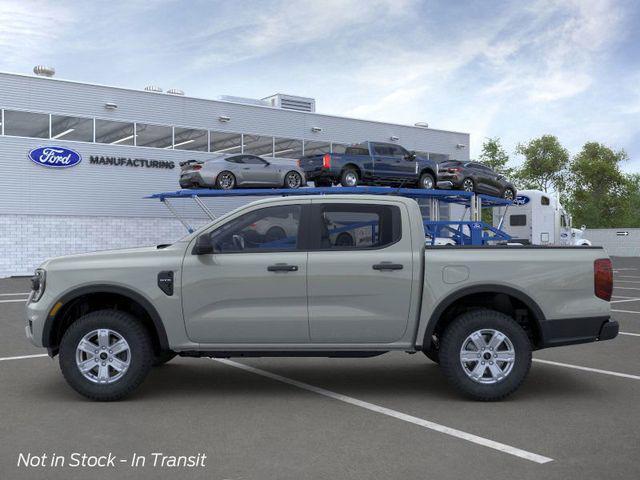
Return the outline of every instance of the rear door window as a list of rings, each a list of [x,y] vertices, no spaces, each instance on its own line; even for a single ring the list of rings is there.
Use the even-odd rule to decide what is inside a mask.
[[[399,241],[401,237],[401,216],[398,206],[384,205],[344,204],[326,204],[315,206],[313,220],[315,228],[312,244],[316,250],[351,250],[384,248]]]

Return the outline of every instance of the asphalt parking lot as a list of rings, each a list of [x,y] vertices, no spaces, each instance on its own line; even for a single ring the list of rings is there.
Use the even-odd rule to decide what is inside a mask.
[[[462,399],[445,381],[437,366],[421,354],[393,353],[370,359],[281,358],[224,361],[178,358],[154,371],[132,398],[116,403],[92,403],[68,388],[55,361],[45,357],[25,340],[23,315],[28,279],[0,279],[0,436],[0,479],[77,478],[336,479],[420,478],[564,479],[639,478],[640,464],[640,259],[614,259],[615,281],[612,316],[620,322],[621,334],[613,341],[538,351],[534,354],[535,362],[524,386],[508,400],[496,403],[479,403]],[[172,455],[208,455],[204,467],[163,468],[126,466],[83,468],[17,467],[19,453],[69,453],[114,454],[120,459],[157,452]]]

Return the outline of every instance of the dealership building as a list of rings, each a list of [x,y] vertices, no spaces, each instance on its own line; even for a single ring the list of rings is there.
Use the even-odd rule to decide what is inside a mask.
[[[284,162],[291,162],[303,155],[330,152],[343,152],[346,145],[367,140],[397,143],[437,160],[469,158],[469,134],[432,129],[425,124],[410,126],[355,119],[316,113],[314,99],[278,94],[259,100],[229,97],[214,100],[190,97],[175,89],[164,92],[155,86],[137,90],[55,79],[51,69],[36,66],[36,75],[0,74],[0,173],[1,177],[0,200],[0,277],[29,274],[45,259],[55,256],[91,251],[171,242],[185,235],[185,229],[160,202],[143,198],[153,193],[178,190],[179,162],[192,159],[205,160],[218,153],[248,153],[275,157]],[[249,201],[243,198],[211,198],[206,206],[218,215]],[[199,209],[187,200],[174,205],[194,226],[205,221]],[[35,151],[41,160],[62,151],[68,162],[66,168],[53,168],[33,159]]]

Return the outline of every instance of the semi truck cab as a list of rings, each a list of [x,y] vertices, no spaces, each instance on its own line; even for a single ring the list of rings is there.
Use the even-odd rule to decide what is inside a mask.
[[[572,227],[572,218],[560,203],[558,199],[550,194],[539,190],[521,190],[518,194],[512,206],[498,208],[498,214],[494,216],[494,226],[499,227],[512,237],[512,242],[529,245],[590,246],[592,242],[582,237],[586,226],[579,229]],[[502,226],[500,222],[504,215]]]

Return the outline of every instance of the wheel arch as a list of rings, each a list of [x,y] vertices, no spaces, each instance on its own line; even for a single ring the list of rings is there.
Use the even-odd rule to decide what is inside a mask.
[[[475,308],[490,308],[512,316],[526,330],[532,341],[534,347],[544,344],[542,324],[545,320],[544,313],[537,303],[527,294],[515,288],[498,284],[490,284],[479,286],[473,286],[462,288],[450,294],[438,305],[429,318],[422,341],[422,350],[428,348],[432,342],[432,337],[440,332],[456,317],[463,311]]]
[[[356,164],[352,162],[349,162],[342,167],[341,171],[341,175],[345,170],[350,169],[350,168],[355,170],[358,174],[359,178],[362,179],[362,171],[360,167]]]
[[[422,168],[419,173],[419,177],[421,177],[423,174],[428,173],[432,175],[435,183],[437,180],[437,176],[433,168],[429,166],[426,166]]]
[[[64,294],[54,302],[53,314],[48,315],[43,328],[42,343],[53,355],[57,353],[59,344],[63,334],[75,319],[80,315],[105,308],[116,308],[132,314],[146,326],[152,338],[155,353],[169,349],[168,339],[164,325],[158,312],[151,302],[141,294],[126,287],[107,284],[99,284],[80,287]],[[63,304],[56,309],[56,307],[59,303]]]

